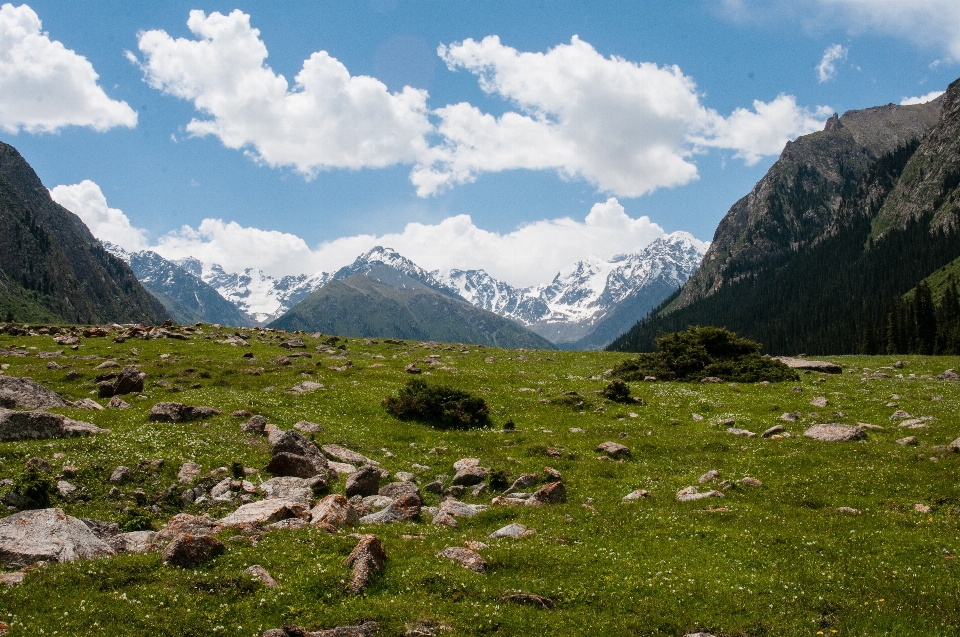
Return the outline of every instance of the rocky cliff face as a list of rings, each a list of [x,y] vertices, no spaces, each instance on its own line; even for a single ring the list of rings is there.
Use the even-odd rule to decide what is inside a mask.
[[[753,277],[782,263],[822,238],[834,221],[844,194],[858,182],[870,165],[880,157],[927,134],[936,125],[945,97],[925,104],[906,106],[890,105],[848,112],[827,122],[825,130],[788,142],[777,162],[749,193],[734,205],[719,225],[701,266],[686,285],[671,309],[686,307],[698,299],[715,294],[722,286]]]
[[[77,216],[54,202],[36,174],[22,156],[11,146],[0,142],[0,268],[3,285],[0,289],[0,306],[21,307],[26,313],[46,312],[48,318],[77,323],[101,323],[106,322],[158,324],[169,316],[160,303],[146,291],[126,264],[106,251]],[[13,317],[22,320],[31,317]]]

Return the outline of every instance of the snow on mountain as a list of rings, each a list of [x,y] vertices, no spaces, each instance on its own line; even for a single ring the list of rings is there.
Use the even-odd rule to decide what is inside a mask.
[[[696,270],[709,244],[685,232],[675,232],[662,239],[656,240],[638,253],[616,256],[608,260],[592,257],[578,262],[557,274],[550,283],[526,288],[516,288],[495,279],[482,270],[452,270],[444,275],[433,273],[471,303],[498,314],[515,320],[557,343],[572,342],[582,338],[627,298],[642,296],[645,289],[658,297],[652,302],[651,307],[664,298],[663,291],[677,289]]]
[[[353,275],[365,273],[370,274],[377,278],[388,277],[393,281],[383,281],[402,287],[410,285],[422,285],[447,295],[459,298],[458,290],[438,277],[436,273],[428,272],[392,249],[381,246],[377,246],[366,253],[358,257],[353,263],[338,270],[331,278],[341,280]],[[405,282],[404,277],[410,279]]]
[[[248,268],[241,273],[226,272],[219,264],[213,264],[208,267],[193,257],[175,262],[183,269],[199,277],[258,324],[265,324],[277,318],[332,279],[332,275],[322,272],[311,275],[290,275],[277,279],[259,270]]]

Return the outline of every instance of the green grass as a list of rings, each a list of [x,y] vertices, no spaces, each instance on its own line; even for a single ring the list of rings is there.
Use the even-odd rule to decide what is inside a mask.
[[[402,635],[407,625],[427,619],[454,627],[442,635],[681,635],[702,630],[725,636],[838,635],[952,635],[960,633],[960,575],[955,557],[960,551],[960,456],[932,449],[960,437],[960,384],[919,378],[960,365],[960,358],[906,357],[904,370],[887,370],[894,378],[861,382],[859,369],[892,365],[893,357],[834,357],[846,369],[842,376],[801,375],[801,381],[767,385],[629,384],[646,405],[616,404],[597,394],[610,381],[601,374],[629,355],[605,352],[512,351],[468,346],[469,352],[346,341],[354,367],[339,373],[305,336],[312,357],[277,366],[280,337],[269,336],[248,349],[222,345],[195,335],[190,341],[85,339],[75,354],[134,359],[148,375],[146,397],[126,396],[133,410],[59,410],[113,431],[92,438],[0,443],[0,478],[15,478],[33,455],[80,468],[74,482],[90,498],[53,502],[74,516],[119,521],[138,488],[162,509],[153,519],[157,528],[180,508],[163,497],[187,459],[202,464],[205,471],[236,462],[263,468],[270,455],[265,439],[241,432],[232,411],[246,408],[287,429],[302,418],[323,425],[316,442],[341,444],[380,461],[388,471],[409,470],[415,462],[433,468],[417,475],[422,486],[438,474],[453,475],[452,462],[471,455],[514,476],[552,466],[563,474],[570,502],[546,508],[493,508],[453,529],[423,521],[361,529],[381,536],[389,559],[384,573],[358,598],[342,592],[350,573],[342,562],[357,540],[312,529],[268,533],[257,546],[223,537],[228,551],[203,567],[187,571],[162,566],[158,553],[47,566],[29,574],[22,585],[0,589],[0,620],[13,625],[9,635],[259,635],[264,629],[294,622],[312,629],[377,620],[381,635]],[[442,431],[389,417],[379,401],[402,388],[410,376],[402,371],[412,361],[432,373],[426,378],[483,396],[495,426],[488,430]],[[11,376],[28,376],[73,399],[89,396],[98,360],[56,359],[84,377],[66,382],[66,370],[50,371],[35,353],[60,348],[48,337],[0,337],[0,347],[25,346],[29,355],[0,357]],[[814,422],[871,423],[886,426],[861,443],[823,444],[800,437],[781,440],[746,439],[725,433],[724,418],[759,433],[793,410],[805,414],[800,423],[783,423],[796,436]],[[712,468],[731,480],[753,475],[764,487],[729,490],[726,498],[678,504],[674,494]],[[217,407],[224,412],[206,423],[160,424],[146,421],[148,408],[162,399]],[[486,541],[487,575],[474,574],[433,554],[469,540]],[[115,467],[163,458],[163,467],[138,469],[120,498],[109,498],[107,478]],[[927,429],[904,430],[889,421],[891,395],[899,406],[915,416],[934,416]],[[499,601],[500,596],[517,590],[557,599],[553,611]],[[626,462],[600,461],[594,447],[606,440],[622,442],[633,450]],[[513,521],[537,530],[522,540],[489,540],[486,535]],[[277,591],[264,588],[241,573],[250,564],[262,564],[281,584]],[[326,387],[298,397],[285,392],[306,374]],[[640,487],[652,497],[624,504],[621,497]],[[423,363],[430,352],[441,354],[446,371]],[[921,441],[918,447],[897,446],[895,439],[913,434]],[[186,511],[224,515],[230,509],[190,506]],[[585,405],[560,400],[567,391],[577,391]],[[830,399],[827,409],[809,405],[816,395]],[[929,515],[914,512],[915,502],[934,507]],[[498,430],[508,418],[517,424],[512,434]],[[861,509],[862,516],[839,513],[841,505]],[[172,394],[158,380],[185,388]],[[438,505],[439,497],[426,493],[426,504]],[[490,494],[466,501],[489,503]]]

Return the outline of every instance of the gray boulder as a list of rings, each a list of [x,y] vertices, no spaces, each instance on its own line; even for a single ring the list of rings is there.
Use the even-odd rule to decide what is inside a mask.
[[[467,466],[458,470],[451,483],[455,486],[470,486],[481,483],[486,479],[488,472],[486,468],[478,466]]]
[[[396,499],[405,494],[409,493],[414,494],[420,497],[420,492],[418,488],[414,483],[407,481],[389,483],[378,490],[378,495]]]
[[[11,409],[35,409],[59,407],[64,407],[68,404],[59,395],[28,378],[19,378],[7,376],[0,376],[0,407]]]
[[[867,436],[866,434],[860,427],[840,424],[818,424],[811,427],[804,432],[804,436],[816,440],[826,442],[838,442],[864,440]]]
[[[15,568],[27,566],[39,561],[69,562],[79,559],[91,559],[115,554],[114,549],[100,538],[81,520],[67,515],[60,509],[52,508],[19,512],[0,520],[0,567]]]
[[[9,441],[29,439],[38,439],[61,438],[110,432],[99,428],[92,424],[73,420],[59,414],[49,413],[41,410],[33,411],[13,411],[8,409],[0,408],[0,441]]]
[[[380,471],[376,468],[368,465],[349,475],[346,481],[345,493],[348,498],[358,494],[363,497],[378,494],[381,475]]]

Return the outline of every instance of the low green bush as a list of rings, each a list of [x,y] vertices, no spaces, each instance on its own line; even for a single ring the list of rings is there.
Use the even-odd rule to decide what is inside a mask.
[[[127,532],[153,530],[153,522],[151,516],[142,509],[135,507],[131,507],[123,512],[117,523],[122,532]]]
[[[41,509],[50,507],[52,494],[56,491],[56,483],[49,473],[35,466],[27,466],[20,475],[14,478],[13,491],[26,500],[26,506],[20,508]]]
[[[489,426],[489,409],[483,398],[474,396],[467,392],[443,385],[431,385],[420,379],[412,379],[396,395],[385,398],[382,403],[387,412],[401,420],[413,420],[422,422],[438,429],[475,429]]]
[[[631,391],[629,385],[621,379],[617,378],[608,383],[602,391],[602,395],[609,400],[621,403],[632,402],[631,395]]]
[[[657,339],[658,352],[641,354],[637,357],[623,361],[613,368],[614,375],[625,380],[642,380],[646,376],[654,376],[661,380],[699,381],[705,377],[713,376],[729,382],[749,382],[798,380],[797,373],[778,360],[761,356],[761,344],[742,337],[724,328],[691,326],[685,331],[666,334]]]

